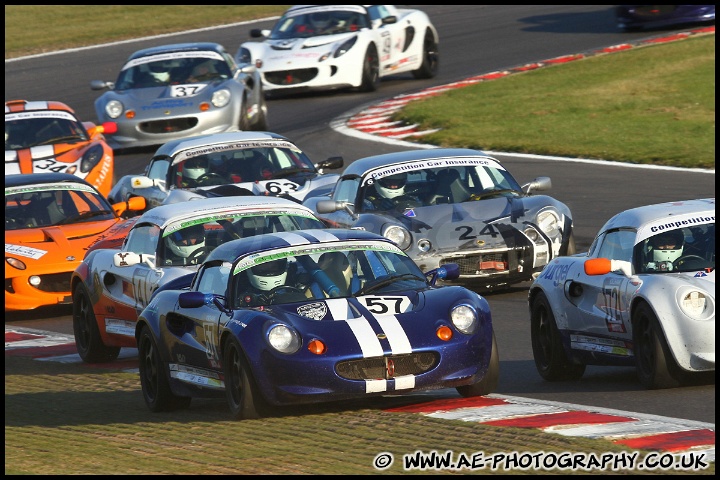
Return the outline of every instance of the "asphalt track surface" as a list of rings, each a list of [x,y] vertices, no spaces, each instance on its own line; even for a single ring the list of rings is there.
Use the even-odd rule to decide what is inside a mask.
[[[370,94],[338,92],[269,100],[270,129],[294,139],[315,161],[340,153],[348,163],[364,156],[424,147],[404,142],[402,138],[388,140],[388,135],[371,135],[350,123],[379,105],[410,93],[418,93],[496,72],[506,72],[547,61],[691,31],[687,28],[627,33],[616,30],[610,6],[416,6],[427,11],[440,31],[441,70],[436,79],[417,81],[407,74],[384,80],[378,91]],[[525,283],[506,292],[486,295],[492,308],[501,361],[501,376],[497,394],[490,397],[517,399],[540,411],[549,406],[564,405],[566,410],[624,416],[644,425],[648,422],[675,425],[673,435],[667,426],[648,436],[665,435],[663,445],[669,449],[706,448],[712,438],[711,454],[714,459],[715,379],[693,386],[661,391],[646,391],[639,385],[631,369],[591,367],[580,381],[560,384],[544,382],[536,372],[531,354]],[[587,248],[600,225],[616,212],[639,205],[692,198],[714,197],[715,172],[632,168],[619,164],[490,152],[505,163],[521,184],[543,174],[554,179],[550,194],[565,202],[573,211],[576,240],[580,251]],[[248,37],[249,24],[204,30],[15,60],[6,62],[5,99],[60,100],[74,107],[82,119],[95,119],[92,103],[96,95],[88,87],[91,79],[113,79],[121,62],[132,52],[149,45],[187,41],[218,41],[232,51]],[[40,335],[72,335],[70,310],[60,307],[6,316],[6,343],[8,347],[8,329],[40,331]],[[141,172],[151,152],[144,151],[116,156],[117,176]],[[457,401],[457,395],[449,393],[430,398],[429,414],[433,415],[432,401]],[[251,25],[269,29],[272,19]],[[631,433],[641,428],[637,423],[629,423]],[[616,429],[607,434],[625,438]],[[460,409],[472,417],[478,413]]]

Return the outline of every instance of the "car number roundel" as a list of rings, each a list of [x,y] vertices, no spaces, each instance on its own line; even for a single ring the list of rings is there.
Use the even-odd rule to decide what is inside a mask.
[[[410,310],[411,306],[411,302],[409,298],[405,296],[363,296],[356,299],[363,304],[367,310],[376,315],[390,315],[404,313]]]

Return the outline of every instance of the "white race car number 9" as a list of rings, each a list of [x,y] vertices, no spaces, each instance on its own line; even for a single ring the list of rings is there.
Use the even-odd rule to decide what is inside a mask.
[[[299,185],[293,182],[289,181],[269,181],[264,184],[265,189],[270,193],[276,195],[298,190]]]
[[[358,298],[358,299],[370,312],[376,315],[387,315],[403,313],[408,311],[411,306],[411,302],[409,298],[404,296],[366,296]]]

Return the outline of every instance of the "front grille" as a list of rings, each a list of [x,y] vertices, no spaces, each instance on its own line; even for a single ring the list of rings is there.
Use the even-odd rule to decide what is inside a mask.
[[[386,379],[406,375],[417,375],[428,371],[435,367],[439,360],[439,355],[434,352],[421,352],[412,354],[370,358],[340,362],[336,366],[336,372],[340,377],[351,380],[382,379]]]
[[[192,129],[198,124],[198,119],[194,117],[183,117],[185,118],[163,119],[164,120],[149,121],[140,123],[139,128],[142,132],[152,134],[160,134],[176,132]]]
[[[468,275],[491,274],[516,270],[518,264],[516,252],[494,252],[485,254],[471,255],[464,257],[455,257],[441,258],[440,264],[451,263],[455,263],[459,265],[461,275]]]
[[[265,73],[265,79],[268,83],[278,85],[291,85],[305,83],[314,79],[318,74],[318,68],[308,68],[306,69],[288,70],[284,71],[270,72]]]
[[[36,288],[41,291],[54,293],[61,292],[69,292],[70,288],[71,272],[66,272],[62,273],[59,273],[43,275],[40,276],[41,282]]]

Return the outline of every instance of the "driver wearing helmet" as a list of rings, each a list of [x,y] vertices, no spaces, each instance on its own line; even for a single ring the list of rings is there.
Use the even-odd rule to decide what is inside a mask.
[[[208,159],[206,155],[201,155],[199,156],[190,158],[184,162],[182,166],[181,183],[181,187],[185,188],[192,187],[196,187],[198,184],[198,179],[207,173],[208,173]]]
[[[674,230],[659,233],[648,239],[647,248],[648,249],[647,258],[650,260],[646,267],[649,270],[666,271],[672,271],[675,269],[674,262],[682,256],[684,244],[684,235],[682,230]]]
[[[195,225],[175,231],[165,237],[165,265],[198,265],[203,260],[207,253],[205,242],[205,231],[203,225]]]
[[[295,301],[307,299],[304,294],[300,294],[298,290],[305,290],[306,286],[295,283],[295,275],[290,272],[295,272],[295,267],[293,263],[288,262],[288,258],[283,258],[259,264],[247,270],[247,279],[249,283],[241,297],[243,305],[254,306],[265,305],[273,302],[273,296],[276,289],[283,286],[292,287],[290,294],[295,296]],[[284,298],[287,300],[293,300],[290,298]],[[302,295],[301,299],[297,295]]]
[[[372,210],[389,210],[397,207],[404,208],[410,208],[420,206],[422,203],[417,196],[406,194],[407,173],[402,172],[379,178],[375,182],[375,192],[369,191],[365,198],[364,205],[365,209]]]
[[[163,84],[167,84],[170,80],[170,73],[169,69],[161,62],[154,62],[149,65],[150,74],[154,79],[158,83]]]
[[[312,29],[315,33],[322,33],[331,26],[332,21],[331,16],[329,12],[317,12],[310,14],[310,22]]]

